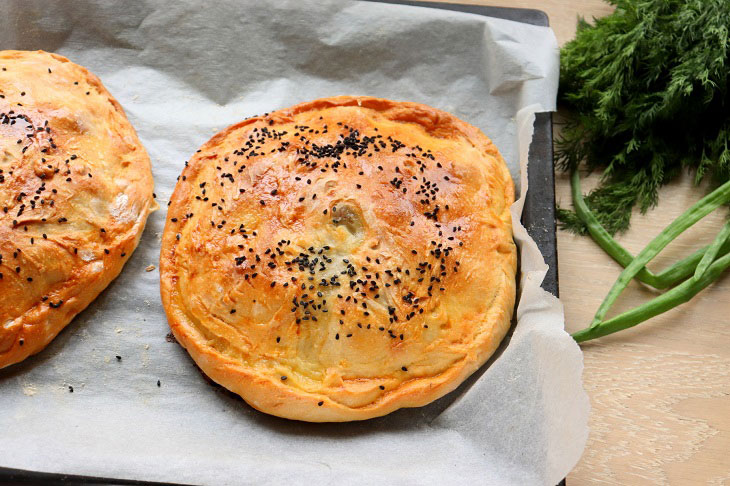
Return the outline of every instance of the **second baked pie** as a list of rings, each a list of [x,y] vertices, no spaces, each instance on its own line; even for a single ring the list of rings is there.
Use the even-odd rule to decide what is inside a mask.
[[[447,113],[423,105],[364,97],[340,97],[318,100],[243,121],[214,136],[187,162],[171,199],[160,258],[162,298],[172,332],[206,374],[260,410],[278,416],[309,421],[341,421],[367,419],[401,408],[424,405],[454,389],[491,356],[509,328],[515,297],[516,256],[509,209],[514,197],[513,184],[506,166],[495,146],[476,128]]]
[[[42,349],[117,276],[137,245],[149,214],[156,205],[153,199],[153,182],[149,158],[121,107],[96,77],[84,68],[61,56],[40,51],[0,51],[0,368],[20,361]]]

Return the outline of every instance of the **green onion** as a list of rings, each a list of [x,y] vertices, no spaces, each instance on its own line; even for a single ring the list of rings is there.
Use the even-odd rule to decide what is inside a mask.
[[[573,204],[575,212],[587,228],[589,233],[599,246],[618,263],[625,268],[633,261],[634,256],[614,239],[604,228],[587,205],[582,194],[579,173],[577,169],[571,173],[571,184]],[[644,267],[637,273],[636,278],[642,282],[657,289],[666,289],[675,285],[695,273],[697,266],[710,247],[705,246],[686,258],[675,263],[663,271],[657,274],[652,273],[648,268]],[[730,251],[730,239],[718,249],[716,255],[722,256]]]
[[[626,267],[620,275],[596,313],[591,326],[595,326],[599,324],[615,301],[628,284],[639,272],[642,268],[673,240],[680,234],[701,219],[722,205],[730,202],[730,180],[701,199],[671,223],[640,252]]]
[[[705,246],[694,253],[690,256],[678,262],[656,275],[659,282],[663,284],[668,283],[664,287],[657,286],[656,289],[665,289],[674,285],[693,275],[698,263],[703,257],[709,246]],[[730,252],[730,241],[727,241],[722,247],[718,253],[720,257]]]
[[[727,242],[730,237],[730,220],[723,227],[713,242],[708,248],[697,267],[693,277],[696,280],[700,279],[715,259],[722,246]]]
[[[577,343],[611,334],[634,326],[642,322],[688,301],[720,276],[726,270],[730,267],[730,254],[727,254],[713,262],[698,279],[692,278],[686,280],[679,285],[646,303],[612,318],[572,334]]]

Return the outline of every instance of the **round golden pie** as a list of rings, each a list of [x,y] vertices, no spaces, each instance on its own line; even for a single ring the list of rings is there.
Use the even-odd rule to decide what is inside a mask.
[[[237,394],[258,410],[281,417],[315,422],[360,420],[383,415],[400,408],[422,406],[453,390],[492,355],[509,327],[515,299],[516,250],[512,237],[510,208],[515,190],[507,168],[496,147],[478,129],[444,112],[420,104],[367,97],[342,96],[313,101],[245,120],[213,136],[185,165],[170,202],[160,258],[162,299],[173,334],[207,376]]]
[[[19,362],[42,349],[117,276],[135,248],[153,205],[153,183],[149,158],[120,106],[93,74],[61,56],[44,52],[0,51],[0,368]]]

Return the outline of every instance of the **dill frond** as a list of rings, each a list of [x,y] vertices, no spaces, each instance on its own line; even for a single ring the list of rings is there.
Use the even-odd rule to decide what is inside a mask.
[[[561,77],[559,100],[575,113],[557,141],[556,165],[563,170],[571,170],[581,164],[601,173],[601,183],[585,198],[599,221],[611,235],[629,228],[632,209],[637,205],[643,213],[656,205],[660,188],[686,170],[692,172],[697,183],[708,177],[717,185],[730,179],[730,0],[612,0],[617,10],[611,15],[595,20],[595,26],[580,19],[576,38],[561,49]],[[571,211],[561,208],[557,214],[564,228],[582,233],[586,230]]]

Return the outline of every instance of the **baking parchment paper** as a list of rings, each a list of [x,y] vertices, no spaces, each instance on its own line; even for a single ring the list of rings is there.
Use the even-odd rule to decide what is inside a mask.
[[[166,203],[186,159],[215,132],[246,117],[320,97],[352,93],[420,102],[451,112],[482,129],[500,148],[519,187],[526,188],[524,173],[535,111],[554,110],[558,72],[558,49],[551,29],[469,14],[366,2],[258,1],[193,2],[122,1],[3,1],[0,5],[0,49],[42,49],[62,54],[93,71],[122,104],[150,154],[161,210],[150,217],[140,245],[118,279],[40,354],[0,372],[0,466],[43,471],[204,484],[556,484],[578,461],[587,437],[588,402],[581,383],[582,355],[564,329],[561,303],[538,287],[547,269],[536,246],[518,223],[514,233],[521,250],[521,297],[514,334],[500,354],[453,393],[426,407],[399,411],[383,418],[350,424],[310,424],[268,417],[206,381],[182,347],[165,339],[168,329],[159,296],[158,273],[145,268],[157,264]],[[514,222],[519,221],[523,200],[513,207]]]

